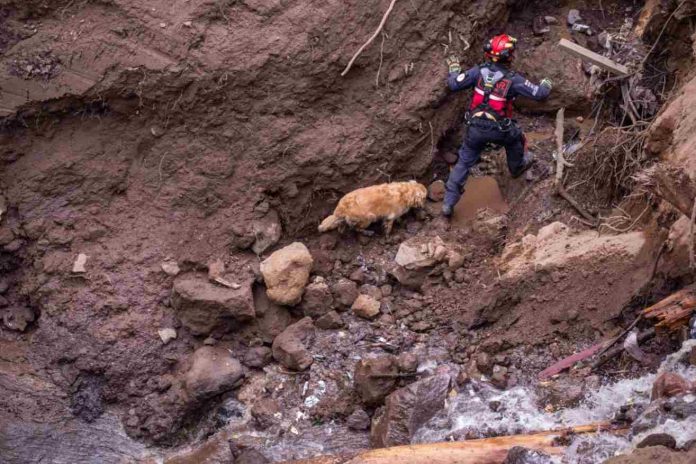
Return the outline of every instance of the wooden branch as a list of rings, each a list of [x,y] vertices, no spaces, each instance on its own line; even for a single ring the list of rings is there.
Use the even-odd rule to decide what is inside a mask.
[[[546,380],[560,373],[565,370],[573,367],[577,363],[593,356],[605,346],[605,342],[601,342],[561,360],[558,362],[547,368],[538,375],[539,380]]]
[[[563,171],[566,163],[565,162],[563,151],[564,121],[564,114],[565,108],[560,108],[557,113],[556,118],[556,126],[554,134],[555,134],[557,150],[557,162],[555,184],[558,186],[563,184]]]
[[[688,323],[692,315],[696,310],[696,286],[692,285],[681,290],[666,298],[654,305],[643,310],[643,316],[647,319],[656,321],[655,327],[659,330],[665,330],[669,332],[675,332]]]
[[[345,76],[350,70],[355,61],[362,52],[372,43],[382,30],[388,18],[394,7],[396,0],[392,0],[379,25],[377,29],[374,33],[358,50],[354,55],[344,70],[341,74],[341,76]]]
[[[557,188],[558,194],[569,202],[576,210],[580,214],[587,220],[593,224],[595,228],[597,224],[597,220],[582,207],[565,189],[562,185],[558,185]]]
[[[621,76],[627,76],[630,72],[628,68],[607,58],[566,39],[561,39],[559,43],[560,48],[567,51],[573,55],[590,62],[614,74]]]
[[[564,429],[528,434],[464,441],[403,446],[372,450],[359,455],[345,462],[345,464],[455,464],[499,464],[504,461],[510,449],[516,446],[520,446],[541,451],[554,456],[560,455],[566,450],[563,445],[558,444],[558,439],[573,435],[594,433],[610,431],[616,434],[628,434],[628,429],[621,427],[613,427],[607,422]],[[315,463],[337,463],[328,457],[310,462]]]

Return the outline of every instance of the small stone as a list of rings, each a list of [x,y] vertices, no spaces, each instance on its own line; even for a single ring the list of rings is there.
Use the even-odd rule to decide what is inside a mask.
[[[328,285],[323,281],[315,281],[307,286],[304,293],[301,305],[304,315],[314,318],[318,318],[324,315],[332,309],[334,303],[332,295]]]
[[[192,27],[192,21],[185,21],[184,23],[183,21],[183,26],[188,28]]]
[[[213,346],[217,344],[217,339],[211,336],[208,336],[203,342],[204,345],[209,346]]]
[[[495,365],[492,370],[491,381],[497,388],[503,389],[507,387],[507,376],[508,370],[505,366]]]
[[[418,365],[418,359],[416,355],[412,353],[401,353],[397,358],[397,365],[400,371],[407,373],[412,373],[417,371]]]
[[[86,273],[86,264],[88,257],[85,253],[79,253],[73,265],[72,272],[77,274],[80,273]]]
[[[390,285],[387,284],[380,287],[380,290],[383,297],[388,297],[392,295],[393,291],[393,287]]]
[[[356,409],[346,420],[346,424],[349,429],[358,431],[362,431],[366,430],[370,428],[371,420],[369,415],[362,409]]]
[[[484,352],[480,352],[476,358],[476,366],[479,371],[485,374],[491,374],[493,367],[493,363],[491,359],[490,355]]]
[[[583,123],[584,121],[584,117],[580,116],[579,116],[575,118],[578,123]]]
[[[242,360],[242,363],[247,366],[253,368],[263,368],[271,362],[273,358],[271,349],[265,346],[258,346],[249,349]]]
[[[351,308],[355,314],[359,317],[366,319],[372,319],[379,315],[380,311],[380,302],[368,295],[359,295],[353,304]]]
[[[460,268],[455,271],[454,276],[454,281],[458,283],[462,283],[466,281],[467,276],[467,272],[464,268]]]
[[[352,272],[350,276],[350,280],[361,284],[364,282],[365,278],[364,272],[361,267]]]
[[[383,295],[382,294],[381,290],[377,287],[373,285],[367,284],[363,284],[359,290],[360,294],[370,295],[375,300],[381,301]]]
[[[460,253],[453,251],[451,251],[448,256],[448,268],[453,271],[455,271],[460,268],[464,265],[465,257]]]
[[[351,280],[343,278],[338,281],[332,288],[333,293],[337,302],[344,307],[350,307],[355,301],[358,296],[358,288],[356,283]]]
[[[273,301],[279,304],[292,306],[300,302],[309,278],[314,261],[307,247],[303,243],[295,242],[273,253],[261,263],[261,269],[267,288],[268,297]]]
[[[323,330],[335,330],[340,328],[344,325],[340,315],[335,311],[330,311],[316,320],[316,326]]]
[[[542,35],[546,34],[550,32],[549,26],[544,17],[539,17],[534,18],[532,26],[533,32],[536,35]]]
[[[170,276],[176,276],[180,273],[180,269],[176,261],[165,261],[161,264],[161,268],[163,272]]]
[[[164,345],[168,344],[171,341],[177,338],[177,333],[175,329],[171,328],[164,328],[158,330],[159,337],[160,337]]]
[[[547,24],[551,25],[555,25],[559,22],[557,18],[553,16],[545,16],[544,19]]]
[[[312,355],[307,348],[313,341],[315,337],[315,328],[311,318],[306,317],[285,329],[281,334],[277,336],[273,342],[272,349],[274,359],[288,369],[299,371],[303,371],[309,368],[314,360]]]
[[[208,276],[209,280],[214,281],[218,278],[222,277],[225,272],[225,263],[220,259],[218,259],[208,264]]]
[[[159,24],[160,28],[166,28],[167,26],[167,24],[163,22]]]
[[[184,377],[186,389],[192,397],[198,400],[204,400],[238,387],[244,380],[244,372],[242,366],[237,360],[231,357],[228,349],[204,346],[195,351],[192,357],[191,367]]]
[[[540,451],[526,448],[519,446],[515,446],[509,450],[505,460],[502,464],[551,464],[554,462],[549,455]]]

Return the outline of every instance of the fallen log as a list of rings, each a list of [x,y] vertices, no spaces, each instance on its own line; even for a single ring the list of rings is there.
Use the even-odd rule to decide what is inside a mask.
[[[504,461],[509,450],[515,446],[519,446],[544,452],[550,455],[558,456],[563,454],[566,447],[560,443],[564,442],[563,438],[579,434],[589,434],[609,431],[616,434],[627,434],[628,429],[621,427],[614,427],[608,423],[597,423],[570,428],[527,434],[464,441],[403,446],[368,451],[352,458],[337,461],[334,457],[319,457],[305,461],[293,461],[294,464],[398,464],[406,463],[411,464],[499,464]]]

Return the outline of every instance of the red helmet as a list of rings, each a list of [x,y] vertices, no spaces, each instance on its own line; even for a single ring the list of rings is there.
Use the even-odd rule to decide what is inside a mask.
[[[494,37],[484,45],[484,50],[487,58],[494,62],[503,61],[503,62],[512,60],[517,41],[517,39],[506,34],[502,34]]]

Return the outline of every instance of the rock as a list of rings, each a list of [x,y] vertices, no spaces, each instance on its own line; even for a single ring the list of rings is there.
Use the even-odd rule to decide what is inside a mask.
[[[272,351],[274,359],[288,369],[298,371],[302,371],[308,369],[313,362],[313,358],[307,347],[312,343],[315,335],[315,328],[311,318],[305,317],[296,323],[290,326],[273,340]]]
[[[10,228],[8,227],[0,227],[0,246],[5,246],[11,243],[15,238],[14,234]]]
[[[80,253],[77,257],[73,264],[72,271],[74,273],[86,273],[86,264],[88,257],[85,253]]]
[[[265,288],[261,285],[255,285],[253,291],[253,297],[256,316],[256,322],[264,342],[269,344],[293,322],[292,316],[289,310],[285,307],[276,304],[269,299]]]
[[[260,452],[256,450],[252,449],[247,449],[242,451],[236,456],[234,460],[234,464],[268,464],[271,462]]]
[[[329,287],[324,281],[312,283],[307,286],[302,300],[301,307],[305,316],[316,318],[320,317],[332,309],[333,305],[333,297]]]
[[[418,360],[417,356],[413,353],[402,353],[397,356],[397,365],[400,371],[407,373],[413,373],[417,371],[418,365]]]
[[[255,240],[252,246],[252,251],[258,255],[260,255],[276,244],[280,239],[282,235],[282,226],[277,211],[271,210],[262,219],[254,220],[251,227]]]
[[[169,261],[165,261],[161,264],[161,268],[163,272],[170,276],[176,276],[180,273],[180,269],[177,262],[175,261],[171,261],[167,260]]]
[[[336,302],[343,307],[351,307],[358,296],[359,293],[357,284],[353,281],[348,279],[342,278],[332,287],[332,289]]]
[[[310,252],[304,244],[296,242],[275,252],[261,263],[260,269],[267,287],[267,294],[272,301],[284,305],[296,305],[301,299],[308,281],[313,262]]]
[[[177,338],[177,333],[175,329],[171,328],[164,328],[158,330],[158,334],[162,341],[165,345],[169,343],[171,341]]]
[[[251,414],[258,427],[263,430],[268,428],[279,422],[278,415],[282,413],[280,405],[277,400],[270,398],[264,398],[256,402],[255,402],[251,409]]]
[[[422,288],[429,273],[429,269],[413,270],[407,270],[400,266],[395,266],[389,270],[389,273],[404,287],[411,290],[418,291]]]
[[[377,287],[373,285],[367,284],[363,284],[359,289],[359,293],[362,294],[367,295],[378,301],[381,301],[383,296],[381,290]]]
[[[542,35],[546,34],[550,32],[550,28],[544,17],[538,16],[534,18],[532,26],[533,32],[536,35]]]
[[[214,282],[217,279],[223,277],[225,270],[225,264],[221,259],[217,259],[207,264],[208,270],[208,276],[209,280]]]
[[[414,270],[432,267],[436,264],[446,259],[448,252],[444,242],[437,236],[433,238],[415,237],[404,242],[400,245],[395,258],[396,264],[408,270]]]
[[[491,378],[491,383],[500,389],[505,389],[507,386],[507,377],[508,369],[505,367],[496,364],[493,368]]]
[[[479,371],[484,374],[491,375],[493,367],[493,362],[490,355],[485,352],[480,352],[476,357],[476,366]]]
[[[678,374],[668,372],[664,372],[656,379],[653,385],[651,399],[654,401],[661,398],[668,398],[683,395],[688,393],[693,390],[691,383]]]
[[[553,16],[545,16],[544,19],[547,24],[551,25],[555,25],[559,22],[557,18]]]
[[[359,295],[353,304],[351,308],[354,313],[359,317],[366,319],[372,319],[379,315],[380,311],[380,302],[368,295]]]
[[[454,276],[454,281],[458,283],[463,283],[466,281],[467,277],[467,270],[463,269],[464,268],[460,268],[455,271]]]
[[[316,320],[316,326],[323,330],[335,330],[341,328],[344,324],[341,317],[337,312],[332,310],[327,313]]]
[[[273,358],[271,349],[265,346],[260,346],[256,347],[253,347],[248,350],[244,356],[242,363],[246,366],[252,368],[262,368],[269,364]]]
[[[582,20],[579,10],[575,9],[570,9],[568,13],[567,20],[568,25],[573,25]]]
[[[398,370],[394,357],[390,356],[384,356],[378,358],[366,359],[359,361],[356,365],[354,373],[354,382],[355,388],[362,401],[369,406],[376,406],[380,405],[386,396],[393,391],[396,386]]]
[[[656,433],[646,436],[640,443],[636,445],[636,448],[643,448],[655,446],[663,446],[672,449],[676,449],[677,444],[675,438],[668,434],[664,433]]]
[[[346,424],[349,429],[358,431],[362,431],[370,429],[371,420],[369,415],[362,409],[356,409],[346,420]]]
[[[657,463],[664,464],[693,464],[696,460],[696,452],[692,451],[685,453],[680,453],[661,446],[654,446],[635,450],[629,454],[617,456],[611,458],[603,462],[603,464],[653,464]]]
[[[3,323],[8,329],[21,332],[25,331],[29,324],[35,320],[35,315],[32,309],[25,306],[11,306],[3,310]]]
[[[515,446],[509,450],[505,460],[502,464],[551,464],[554,462],[549,455],[537,450],[530,449],[519,446]]]
[[[393,292],[393,288],[392,285],[387,284],[380,286],[380,291],[382,295],[382,297],[387,297],[391,296]]]
[[[568,378],[559,378],[557,381],[547,386],[548,390],[544,391],[547,395],[546,400],[556,406],[567,407],[574,406],[582,399],[583,393],[582,385],[578,382]]]
[[[354,281],[354,282],[362,284],[365,280],[365,273],[362,268],[357,268],[349,276],[350,280]]]
[[[207,399],[238,387],[242,383],[244,376],[244,371],[239,361],[231,357],[227,349],[215,347],[204,346],[195,351],[192,357],[191,367],[184,377],[186,389],[192,397],[197,400]]]
[[[239,321],[247,321],[255,318],[255,313],[250,282],[238,289],[234,289],[217,286],[201,278],[193,276],[181,276],[176,279],[174,283],[171,300],[173,308],[177,310],[180,319],[183,325],[189,328],[194,335],[207,335],[217,326],[231,319],[235,319]]]
[[[387,397],[384,409],[381,414],[374,419],[371,432],[371,445],[378,448],[409,444],[416,431],[433,417],[444,407],[451,379],[449,374],[443,373],[417,381],[392,393]]]
[[[453,271],[457,270],[463,266],[465,261],[465,257],[461,253],[454,251],[450,251],[448,255],[448,268]]]
[[[445,184],[444,180],[436,180],[429,185],[428,190],[428,197],[431,201],[436,202],[440,202],[444,200],[445,192],[446,191]]]

